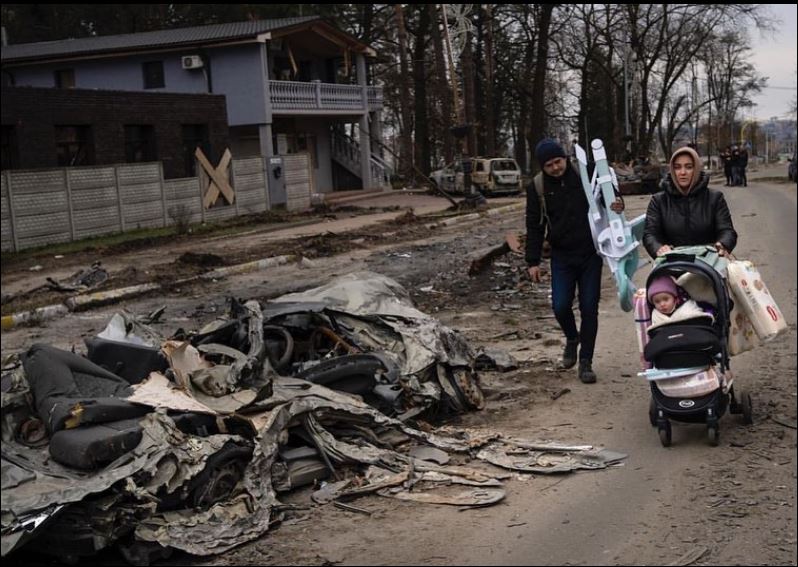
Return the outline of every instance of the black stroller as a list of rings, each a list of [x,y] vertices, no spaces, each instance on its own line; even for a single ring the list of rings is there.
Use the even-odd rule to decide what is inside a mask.
[[[644,349],[644,358],[659,370],[690,368],[712,368],[720,378],[718,387],[714,391],[695,397],[674,397],[666,395],[656,379],[650,382],[652,396],[649,411],[651,425],[657,427],[662,446],[670,446],[672,437],[671,420],[690,423],[706,423],[710,445],[717,446],[719,442],[719,420],[728,408],[731,414],[742,414],[745,424],[753,423],[751,395],[743,391],[736,397],[730,377],[728,341],[730,330],[731,301],[723,278],[711,265],[692,254],[671,253],[651,271],[646,282],[646,290],[654,279],[663,275],[669,275],[676,279],[686,273],[695,274],[710,284],[715,300],[712,307],[715,312],[714,322],[710,324],[708,319],[703,317],[660,326],[649,333],[650,341]]]

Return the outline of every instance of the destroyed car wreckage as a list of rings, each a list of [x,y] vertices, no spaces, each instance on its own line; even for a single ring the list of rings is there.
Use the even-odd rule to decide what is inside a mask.
[[[199,555],[218,554],[262,535],[284,513],[276,494],[329,479],[311,497],[318,503],[344,500],[368,493],[426,502],[471,506],[487,506],[504,498],[503,473],[448,464],[449,452],[471,456],[506,470],[543,473],[602,468],[624,459],[620,453],[508,439],[495,432],[452,430],[443,435],[419,431],[405,423],[418,416],[434,417],[483,407],[484,402],[474,368],[474,353],[462,337],[413,307],[406,291],[394,281],[375,273],[360,273],[342,277],[322,287],[264,303],[231,301],[230,316],[190,335],[180,331],[168,339],[124,313],[115,315],[103,332],[86,340],[87,357],[45,345],[34,345],[2,370],[2,556],[30,545],[70,563],[115,544],[130,563],[143,564],[173,548]]]

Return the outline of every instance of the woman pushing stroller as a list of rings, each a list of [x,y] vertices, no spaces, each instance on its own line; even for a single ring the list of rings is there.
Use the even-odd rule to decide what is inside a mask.
[[[708,188],[709,176],[701,170],[701,162],[695,151],[689,148],[679,148],[670,159],[670,175],[663,182],[663,191],[653,196],[647,209],[643,240],[645,248],[653,258],[668,256],[651,271],[645,296],[652,308],[648,337],[652,337],[644,350],[645,361],[653,364],[655,373],[672,368],[671,374],[696,369],[695,373],[664,381],[661,386],[651,377],[652,397],[649,412],[651,424],[657,427],[663,446],[671,443],[671,419],[684,422],[702,422],[706,424],[710,443],[718,444],[719,419],[728,407],[732,413],[743,413],[746,422],[750,424],[751,408],[750,394],[742,393],[738,402],[731,385],[728,360],[729,300],[723,278],[713,267],[685,256],[667,255],[676,247],[709,245],[715,248],[720,256],[725,256],[733,250],[738,239],[724,195]],[[696,276],[711,285],[714,301],[708,305],[698,303],[689,297],[673,278],[683,274]],[[681,386],[681,390],[674,389],[675,382]]]
[[[692,148],[684,147],[675,151],[670,160],[670,174],[663,182],[663,191],[653,196],[647,209],[643,243],[652,259],[666,254],[675,247],[708,244],[714,246],[720,255],[725,255],[733,250],[737,241],[737,234],[733,225],[730,212],[723,193],[708,188],[709,175],[702,171],[700,158]]]

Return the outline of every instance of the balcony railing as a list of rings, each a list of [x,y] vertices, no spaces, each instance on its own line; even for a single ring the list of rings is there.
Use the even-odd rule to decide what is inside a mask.
[[[382,87],[349,85],[341,85],[317,82],[275,81],[269,81],[272,109],[274,113],[317,112],[323,113],[327,111],[342,112],[356,112],[382,110],[383,94]]]

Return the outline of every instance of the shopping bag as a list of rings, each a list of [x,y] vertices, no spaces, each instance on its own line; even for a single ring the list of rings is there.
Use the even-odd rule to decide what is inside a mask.
[[[730,312],[730,326],[728,346],[730,357],[753,349],[759,345],[760,341],[751,321],[742,309],[741,304],[730,291],[733,303],[733,306]]]
[[[729,263],[727,272],[729,285],[734,300],[750,320],[753,327],[760,340],[767,342],[787,330],[787,324],[781,311],[765,285],[757,268],[749,261],[736,260]]]

